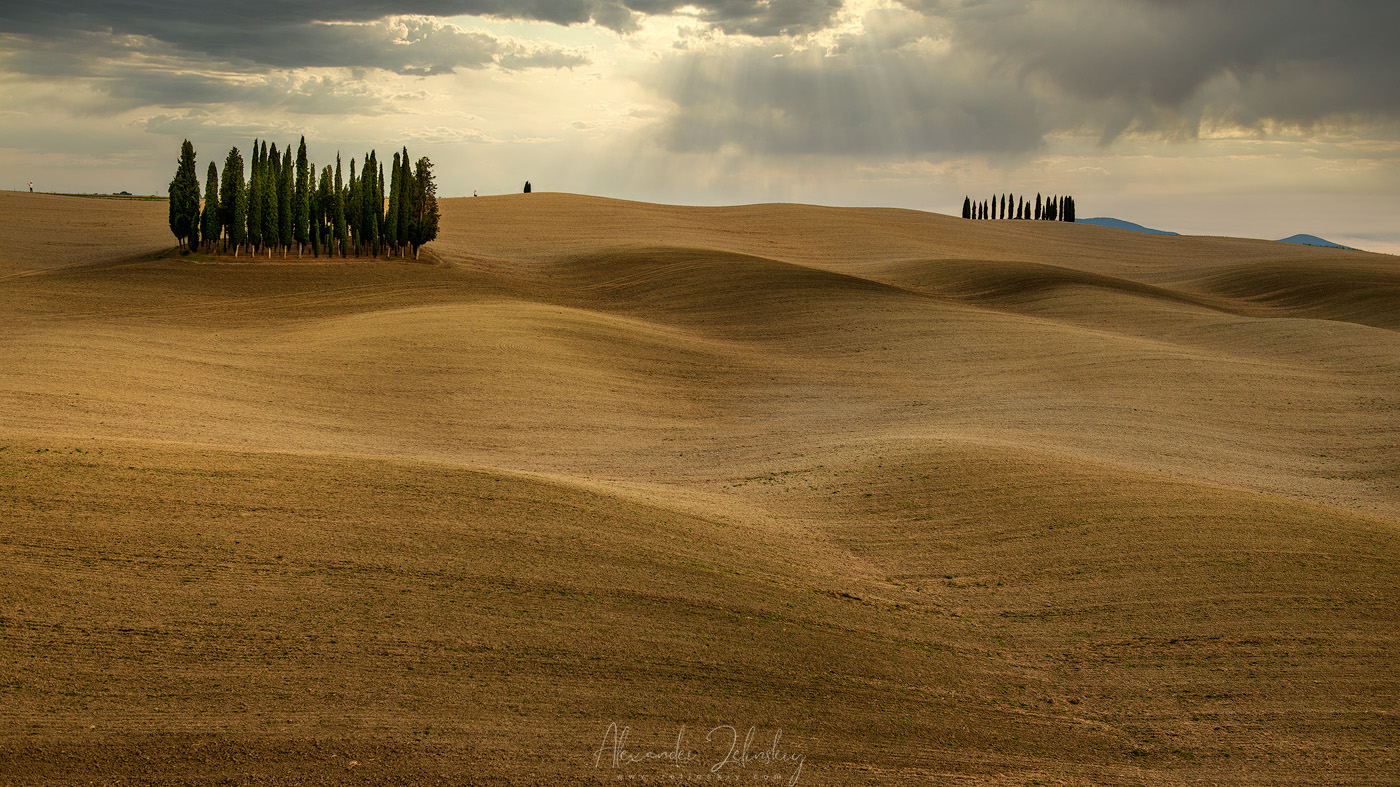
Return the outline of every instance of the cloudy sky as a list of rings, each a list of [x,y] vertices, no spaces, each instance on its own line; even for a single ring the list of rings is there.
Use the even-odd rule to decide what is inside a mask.
[[[67,0],[0,5],[0,188],[53,191],[165,193],[182,137],[194,142],[203,169],[237,144],[246,154],[254,137],[292,144],[304,133],[315,163],[402,147],[434,160],[443,196],[516,192],[527,178],[536,188],[685,204],[776,202],[895,206],[957,214],[965,193],[1074,193],[1080,217],[1113,216],[1184,233],[1276,238],[1304,231],[1363,248],[1400,254],[1400,4],[1387,0],[405,0],[217,0]]]

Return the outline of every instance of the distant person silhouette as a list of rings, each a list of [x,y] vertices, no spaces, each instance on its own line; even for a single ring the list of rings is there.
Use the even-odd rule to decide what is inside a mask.
[[[33,185],[34,185],[32,181],[31,180],[28,184],[29,192],[33,194]]]

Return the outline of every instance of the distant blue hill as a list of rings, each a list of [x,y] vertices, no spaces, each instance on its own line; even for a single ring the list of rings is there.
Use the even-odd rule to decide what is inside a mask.
[[[1078,219],[1076,223],[1109,227],[1150,234],[1165,235],[1178,235],[1178,233],[1148,228],[1135,223],[1114,218],[1098,217],[1086,219]]]
[[[1280,240],[1280,242],[1331,248],[1347,249],[1351,250],[1351,247],[1347,247],[1321,238],[1310,234],[1297,234]]]

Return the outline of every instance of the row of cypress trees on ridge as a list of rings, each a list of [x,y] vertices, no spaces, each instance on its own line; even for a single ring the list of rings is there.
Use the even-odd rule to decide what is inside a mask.
[[[248,177],[245,183],[243,156],[236,146],[228,151],[221,177],[214,162],[209,163],[201,205],[194,147],[187,139],[183,142],[175,175],[170,184],[169,227],[179,242],[191,251],[288,255],[294,247],[299,257],[308,252],[314,256],[417,256],[420,247],[436,238],[440,218],[431,161],[425,156],[411,164],[406,147],[394,154],[387,175],[374,150],[362,157],[358,173],[355,159],[350,160],[348,182],[344,177],[341,158],[337,152],[334,168],[327,164],[319,173],[308,159],[303,136],[294,159],[290,144],[279,154],[276,144],[254,140]]]
[[[989,219],[1042,220],[1075,222],[1075,205],[1073,196],[1051,196],[1043,201],[1042,196],[1038,193],[1033,204],[1026,198],[1005,194],[979,203],[971,201],[969,197],[965,197],[962,213],[963,219]]]

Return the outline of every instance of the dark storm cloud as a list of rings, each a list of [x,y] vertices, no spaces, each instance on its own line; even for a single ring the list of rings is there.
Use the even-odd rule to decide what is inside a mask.
[[[335,4],[302,0],[254,0],[235,4],[219,0],[79,0],[65,3],[7,3],[0,7],[0,28],[9,34],[40,39],[66,38],[81,33],[142,36],[192,52],[217,57],[233,57],[273,67],[347,62],[368,67],[392,67],[402,56],[383,40],[367,39],[359,26],[328,23],[371,23],[391,18],[414,17],[486,16],[570,25],[592,22],[621,32],[636,28],[638,15],[671,13],[683,8],[698,9],[701,20],[724,32],[763,36],[792,35],[823,29],[841,7],[843,0],[402,0],[347,0]],[[416,63],[406,67],[410,72],[436,73],[471,66],[479,41],[412,42]],[[468,51],[462,56],[452,50],[458,43]]]
[[[241,3],[207,0],[77,0],[63,3],[4,3],[0,9],[0,68],[27,76],[86,79],[111,98],[100,109],[113,112],[147,104],[172,107],[205,105],[225,101],[258,102],[276,97],[269,80],[249,81],[259,75],[270,78],[285,70],[301,68],[380,69],[406,75],[433,75],[494,66],[509,70],[574,67],[589,64],[585,54],[551,45],[531,45],[443,23],[441,17],[468,15],[543,21],[563,25],[594,23],[624,32],[635,28],[641,15],[671,13],[683,7],[716,30],[760,36],[798,34],[822,28],[841,6],[841,0],[400,0],[346,0],[334,4],[304,0],[255,0]],[[362,111],[373,98],[342,90],[315,90],[288,104],[317,112]]]
[[[1386,126],[1392,134],[1400,120],[1400,48],[1391,39],[1400,23],[1400,4],[1370,0],[1112,0],[902,0],[907,9],[867,14],[863,32],[840,36],[825,50],[786,54],[779,44],[764,43],[674,54],[654,86],[675,108],[660,137],[668,148],[685,151],[737,148],[763,153],[938,156],[955,155],[1018,156],[1041,148],[1047,135],[1063,132],[1096,134],[1107,144],[1127,131],[1167,139],[1194,139],[1206,125],[1268,128],[1273,124],[1351,128]]]
[[[307,67],[377,68],[404,74],[428,75],[485,67],[506,58],[535,67],[571,67],[587,63],[585,56],[548,46],[526,52],[521,46],[484,33],[465,30],[429,17],[394,17],[361,22],[332,22],[306,21],[288,25],[232,26],[213,33],[206,20],[169,20],[153,31],[137,33],[76,29],[0,37],[3,65],[12,71],[39,76],[95,74],[95,63],[114,59],[158,56],[183,59],[182,68],[218,65],[249,71],[271,72],[280,69]]]
[[[824,29],[843,5],[842,0],[711,0],[707,2],[683,4],[702,8],[701,18],[725,33],[767,37],[799,34]]]
[[[1025,79],[1041,79],[1070,98],[1116,105],[1120,123],[1150,128],[1159,123],[1203,118],[1250,125],[1268,120],[1307,125],[1341,115],[1393,118],[1400,113],[1400,48],[1394,41],[1400,23],[1400,5],[1389,0],[1096,0],[940,2],[936,0],[904,0],[906,5],[952,23],[954,47],[987,56]]]

